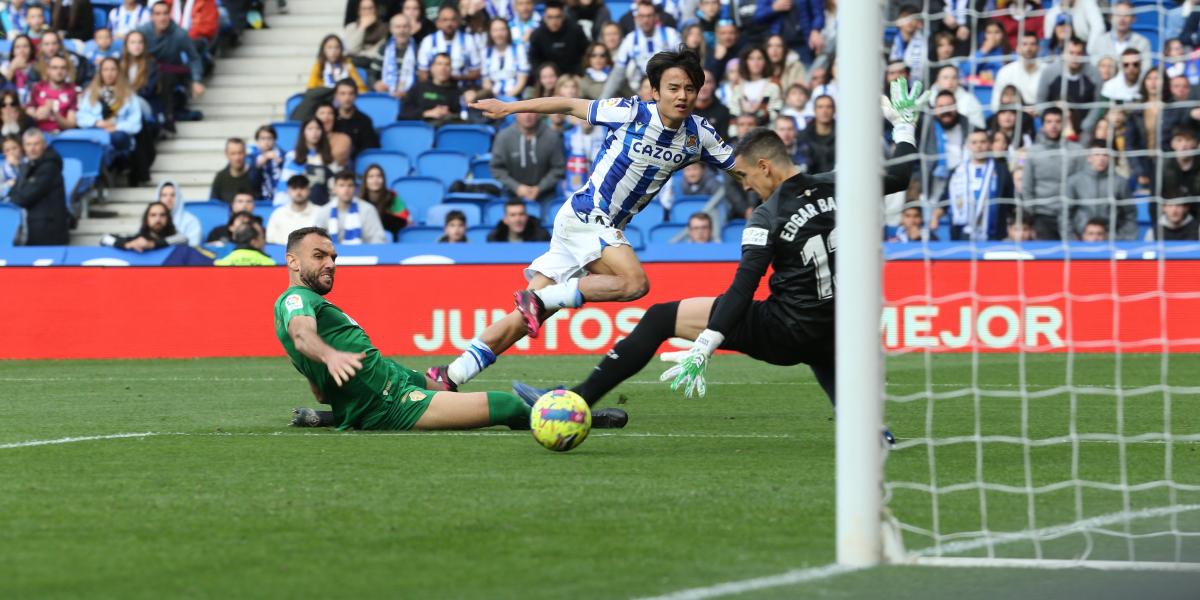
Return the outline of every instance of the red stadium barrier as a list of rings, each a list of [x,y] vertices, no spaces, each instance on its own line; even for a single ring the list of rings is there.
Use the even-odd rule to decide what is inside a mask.
[[[1165,334],[1170,351],[1200,352],[1200,293],[1189,291],[1200,278],[1200,261],[1130,261],[930,262],[900,261],[887,264],[885,289],[888,302],[881,331],[885,347],[894,350],[930,348],[939,351],[1013,351],[1022,348],[1061,352],[1073,343],[1077,351],[1160,351]],[[287,283],[283,268],[108,268],[62,267],[58,268],[7,268],[0,272],[9,307],[0,312],[0,359],[163,358],[281,355],[272,326],[272,305]],[[340,270],[331,300],[362,324],[379,348],[387,354],[454,354],[490,321],[510,310],[510,292],[524,284],[516,265],[346,267]],[[723,292],[737,266],[732,263],[647,264],[653,291],[636,304],[594,304],[555,316],[540,339],[522,341],[514,352],[529,354],[593,354],[604,350],[634,327],[645,308],[656,302]]]

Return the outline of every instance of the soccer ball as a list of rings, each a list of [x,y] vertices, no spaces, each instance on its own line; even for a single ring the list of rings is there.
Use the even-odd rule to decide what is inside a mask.
[[[533,436],[541,445],[550,450],[561,452],[570,450],[580,445],[587,437],[591,427],[591,412],[585,400],[577,394],[567,390],[558,389],[548,392],[539,398],[532,408],[531,419],[531,428]]]

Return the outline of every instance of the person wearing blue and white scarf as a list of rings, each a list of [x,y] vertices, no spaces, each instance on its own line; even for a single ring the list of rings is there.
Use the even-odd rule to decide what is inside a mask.
[[[334,179],[333,192],[336,200],[319,209],[315,225],[326,229],[335,243],[341,245],[380,244],[389,242],[389,236],[383,228],[377,210],[368,202],[354,198],[355,178],[353,173],[347,171],[338,174]]]
[[[20,168],[25,162],[20,139],[14,136],[8,136],[3,139],[3,160],[0,164],[0,202],[7,202],[9,194],[19,174]]]
[[[393,16],[389,23],[391,35],[385,46],[381,79],[375,83],[375,91],[387,93],[397,98],[403,98],[410,88],[417,82],[417,58],[416,45],[411,36],[412,25],[407,16],[401,13]]]
[[[476,81],[480,75],[480,53],[473,36],[459,30],[460,16],[456,7],[452,5],[444,5],[438,10],[437,30],[422,40],[417,54],[419,68],[422,78],[427,79],[430,65],[437,54],[446,53],[451,57],[451,75],[454,80]]]
[[[510,31],[506,22],[498,18],[492,20],[489,26],[489,43],[484,52],[482,74],[484,80],[482,89],[489,90],[495,97],[519,97],[526,87],[530,70],[527,54],[524,47],[513,44]]]
[[[513,18],[515,13],[513,12],[512,0],[484,0],[484,8],[490,18],[494,19],[497,18],[507,21]]]
[[[652,4],[642,3],[635,6],[635,29],[626,35],[616,53],[615,62],[618,69],[623,69],[633,88],[645,75],[646,64],[653,55],[663,50],[676,48],[682,41],[676,29],[659,24],[657,13]]]
[[[1002,206],[1000,201],[1006,198],[1011,200],[1013,196],[1011,177],[1003,164],[989,155],[989,137],[985,130],[978,129],[969,134],[967,148],[972,157],[954,169],[947,187],[946,196],[949,206],[951,241],[975,241],[1000,240],[1004,235],[1005,219],[1000,216],[1001,211],[1008,212],[1012,208]],[[935,212],[935,222],[940,218],[942,210],[940,206]]]
[[[281,152],[277,145],[277,134],[274,128],[269,125],[259,126],[255,136],[255,145],[251,148],[247,161],[250,167],[251,177],[256,186],[258,199],[269,199],[273,200],[282,178],[285,153]]]
[[[9,40],[19,34],[28,34],[28,23],[26,19],[26,2],[23,0],[11,0],[6,8],[0,11],[0,25],[7,34]]]
[[[121,5],[109,11],[107,24],[115,39],[122,40],[129,32],[137,29],[149,23],[151,14],[150,9],[142,5],[136,0],[125,0]]]
[[[541,15],[534,11],[534,0],[513,0],[512,10],[513,14],[508,20],[514,45],[526,47],[530,37],[541,23]]]
[[[965,143],[971,129],[967,118],[957,112],[954,94],[948,91],[937,93],[935,100],[934,118],[926,119],[921,138],[921,151],[923,166],[927,173],[926,197],[935,200],[944,196],[949,178],[952,173],[966,157]],[[930,227],[936,229],[936,217],[930,219]]]

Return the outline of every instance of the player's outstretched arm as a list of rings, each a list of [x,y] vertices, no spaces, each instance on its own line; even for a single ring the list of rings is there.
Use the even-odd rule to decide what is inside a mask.
[[[547,97],[520,101],[506,102],[495,99],[487,99],[474,102],[468,105],[471,109],[480,110],[488,119],[501,119],[509,115],[522,112],[544,114],[564,114],[587,120],[591,100],[562,97]]]
[[[310,316],[298,315],[292,318],[288,325],[288,332],[296,349],[310,359],[321,362],[326,365],[328,371],[337,385],[341,386],[352,378],[362,367],[362,361],[365,357],[365,353],[351,353],[338,351],[324,342],[317,331],[316,320]]]
[[[890,96],[881,96],[881,108],[885,117],[893,126],[893,139],[896,143],[896,150],[893,156],[893,163],[887,167],[884,182],[884,193],[889,194],[904,190],[908,186],[916,160],[896,160],[916,153],[915,142],[915,125],[918,107],[922,106],[928,97],[929,91],[922,93],[922,85],[920,81],[914,82],[910,90],[905,78],[900,77],[890,84]]]

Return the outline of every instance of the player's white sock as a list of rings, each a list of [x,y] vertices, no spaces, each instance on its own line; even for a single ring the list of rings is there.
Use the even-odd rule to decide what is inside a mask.
[[[565,282],[548,286],[533,292],[542,300],[543,305],[548,309],[575,308],[580,306],[585,302],[579,289],[579,279],[571,279]]]
[[[465,352],[448,365],[448,375],[453,382],[458,385],[464,385],[496,361],[496,356],[489,347],[478,338],[474,338]]]

